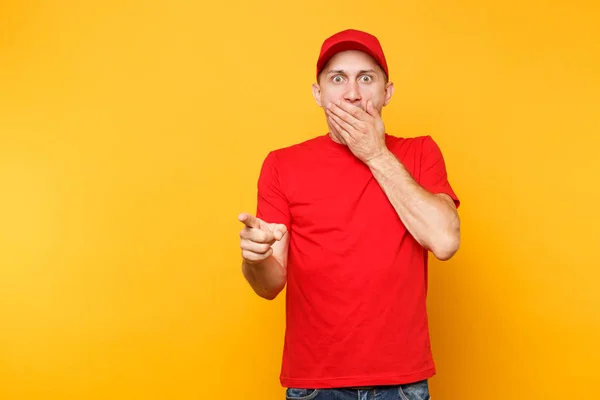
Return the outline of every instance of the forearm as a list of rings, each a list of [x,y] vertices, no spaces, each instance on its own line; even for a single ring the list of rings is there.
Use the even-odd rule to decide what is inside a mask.
[[[287,277],[286,270],[275,257],[272,255],[261,262],[256,264],[248,264],[243,260],[242,267],[243,275],[257,294],[265,299],[272,300],[282,291],[285,286]]]
[[[431,193],[419,185],[412,177],[409,172],[391,152],[387,151],[381,156],[373,159],[367,163],[372,173],[393,206],[402,222],[414,238],[424,247],[432,252],[438,259],[447,260],[457,251],[460,240],[460,222],[455,208],[441,197]]]

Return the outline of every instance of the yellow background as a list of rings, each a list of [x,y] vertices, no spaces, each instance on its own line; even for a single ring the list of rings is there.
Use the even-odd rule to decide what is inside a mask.
[[[283,2],[103,1],[0,1],[0,399],[283,399],[278,379],[284,323],[283,296],[270,303],[256,297],[244,281],[240,271],[237,213],[254,210],[256,177],[267,151],[325,133],[325,119],[311,97],[315,60],[323,38],[348,26],[377,33],[386,51],[397,93],[383,115],[389,132],[399,136],[432,135],[444,151],[451,181],[462,200],[463,241],[459,253],[449,263],[432,262],[429,304],[433,346],[439,374],[430,382],[433,399],[534,399],[595,398],[600,367],[599,213],[600,195],[600,60],[598,56],[600,7],[593,1],[478,1]]]

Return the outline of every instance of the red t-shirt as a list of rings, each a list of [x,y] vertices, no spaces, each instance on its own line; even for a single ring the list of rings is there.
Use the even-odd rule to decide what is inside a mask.
[[[428,378],[436,373],[431,351],[426,306],[428,254],[405,228],[392,205],[366,165],[354,156],[346,146],[334,142],[328,134],[292,146],[270,152],[264,161],[258,182],[257,216],[269,223],[284,223],[290,233],[286,297],[286,326],[280,382],[284,387],[307,388],[323,388],[401,384]],[[443,155],[431,137],[402,138],[386,135],[386,144],[421,186],[433,193],[448,193],[458,207],[459,201],[448,182]]]

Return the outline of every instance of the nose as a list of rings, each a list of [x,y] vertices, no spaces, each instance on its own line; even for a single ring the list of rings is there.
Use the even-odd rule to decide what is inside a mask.
[[[359,88],[358,83],[354,81],[350,81],[348,85],[347,89],[344,95],[344,99],[348,102],[353,103],[359,102],[361,99],[360,91]]]

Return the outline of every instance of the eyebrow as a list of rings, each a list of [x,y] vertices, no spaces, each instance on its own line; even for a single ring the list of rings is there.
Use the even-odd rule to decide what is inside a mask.
[[[345,74],[347,73],[343,70],[339,69],[340,70],[329,70],[328,69],[327,74],[338,73]],[[361,70],[360,69],[359,74],[368,73],[375,73],[377,72],[373,69],[369,69],[365,70]]]

